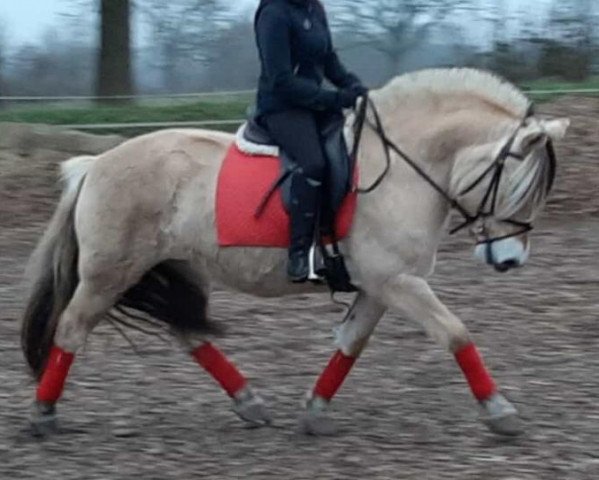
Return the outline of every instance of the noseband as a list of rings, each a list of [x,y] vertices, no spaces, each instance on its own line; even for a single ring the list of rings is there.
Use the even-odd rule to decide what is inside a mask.
[[[355,163],[364,125],[368,125],[378,136],[384,148],[386,160],[386,165],[384,171],[368,188],[358,189],[358,193],[365,194],[374,191],[382,182],[389,172],[391,165],[391,151],[393,151],[421,176],[432,188],[438,192],[451,207],[459,212],[464,221],[450,231],[450,236],[482,220],[481,230],[477,232],[482,239],[477,242],[481,244],[486,244],[489,256],[492,243],[524,234],[532,230],[534,226],[529,222],[524,222],[508,219],[500,219],[499,222],[516,227],[515,232],[497,237],[489,237],[484,220],[495,215],[499,188],[506,160],[511,157],[522,162],[525,158],[511,150],[519,132],[526,124],[527,120],[534,115],[534,107],[531,103],[524,117],[488,168],[475,180],[458,195],[462,196],[470,192],[482,183],[487,177],[491,176],[491,180],[475,214],[471,214],[454,198],[441,187],[413,160],[393,142],[387,136],[375,105],[369,97],[365,97],[356,114],[355,133],[355,140],[352,152],[352,157]],[[547,152],[550,164],[549,179],[547,193],[551,190],[555,176],[556,158],[552,142],[549,138],[547,142]],[[373,111],[374,122],[367,118],[368,106]]]

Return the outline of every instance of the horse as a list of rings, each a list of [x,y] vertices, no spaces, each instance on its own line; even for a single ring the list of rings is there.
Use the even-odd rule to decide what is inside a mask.
[[[422,326],[429,336],[452,355],[462,371],[488,428],[499,435],[517,435],[526,430],[516,408],[501,392],[465,326],[436,296],[426,280],[434,271],[437,250],[457,212],[463,216],[475,246],[475,258],[501,272],[526,265],[530,250],[529,229],[548,198],[555,172],[555,158],[551,146],[565,137],[570,121],[565,118],[541,118],[535,114],[526,95],[513,84],[492,73],[476,69],[439,69],[421,70],[396,77],[381,88],[370,92],[365,122],[356,156],[361,186],[378,179],[377,188],[359,198],[349,235],[339,243],[357,293],[336,334],[335,352],[307,396],[299,421],[308,434],[334,434],[336,429],[328,411],[333,398],[361,354],[381,317],[389,309]],[[240,370],[215,344],[220,328],[207,315],[210,287],[215,283],[260,297],[275,297],[325,290],[323,284],[292,284],[285,279],[286,249],[261,247],[221,247],[217,240],[215,198],[220,168],[235,137],[228,133],[195,129],[167,129],[136,137],[96,157],[77,157],[62,164],[62,175],[66,185],[57,207],[30,260],[26,274],[32,286],[22,324],[22,344],[25,358],[38,384],[30,421],[36,433],[47,436],[58,428],[56,407],[75,357],[96,325],[109,318],[127,323],[138,319],[166,324],[194,360],[223,387],[239,417],[255,427],[271,424],[268,407]],[[356,123],[356,112],[346,112],[348,128]]]

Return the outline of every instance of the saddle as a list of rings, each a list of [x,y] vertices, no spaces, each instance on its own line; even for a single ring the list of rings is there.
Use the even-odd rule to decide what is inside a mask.
[[[327,171],[323,184],[324,196],[320,212],[320,228],[317,235],[319,248],[315,271],[318,274],[324,276],[332,291],[352,292],[357,289],[353,286],[337,244],[338,237],[335,230],[336,218],[341,208],[356,184],[354,158],[349,154],[344,134],[345,120],[343,116],[333,118],[324,125],[320,133],[322,144],[327,162]],[[299,174],[299,165],[293,161],[289,155],[277,146],[267,130],[259,124],[254,115],[237,131],[236,145],[239,150],[248,155],[279,157],[280,161],[280,175],[265,194],[255,213],[256,218],[260,217],[276,192],[280,191],[284,208],[288,214],[291,200],[291,188],[293,176]],[[332,252],[324,245],[325,237],[331,246]]]
[[[354,179],[354,160],[349,154],[344,135],[345,119],[342,115],[331,119],[322,129],[320,133],[327,164],[327,172],[323,186],[324,196],[321,214],[321,226],[327,236],[333,234],[331,225],[344,200],[355,184]],[[294,174],[298,174],[299,167],[288,154],[277,147],[268,131],[260,125],[255,117],[251,117],[240,129],[237,136],[237,145],[243,153],[278,156],[281,161],[281,173],[277,181],[266,195],[256,214],[259,214],[276,190],[280,188],[285,208],[289,213],[292,179]]]

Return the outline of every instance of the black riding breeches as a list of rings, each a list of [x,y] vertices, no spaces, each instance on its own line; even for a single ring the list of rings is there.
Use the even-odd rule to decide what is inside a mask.
[[[263,116],[265,123],[273,139],[281,149],[287,153],[296,164],[300,166],[305,178],[319,183],[323,182],[326,171],[327,165],[320,138],[320,125],[323,120],[318,113],[303,109],[295,109]]]
[[[330,117],[302,109],[295,109],[279,113],[265,115],[264,120],[273,139],[277,144],[301,169],[301,174],[295,174],[292,179],[291,186],[290,212],[291,220],[291,250],[297,249],[302,250],[308,249],[315,237],[318,214],[321,210],[322,188],[326,178],[327,168],[327,163],[320,136],[320,125]],[[325,219],[321,218],[320,223]]]

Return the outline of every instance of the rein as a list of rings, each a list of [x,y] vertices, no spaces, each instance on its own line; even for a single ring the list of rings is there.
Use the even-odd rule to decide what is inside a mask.
[[[517,135],[529,118],[534,115],[534,109],[531,103],[525,116],[491,164],[482,174],[460,193],[460,197],[470,192],[492,174],[492,179],[475,215],[471,215],[461,204],[440,186],[408,155],[396,144],[388,138],[381,121],[379,113],[373,101],[366,95],[356,113],[356,121],[354,127],[355,140],[352,151],[352,160],[357,163],[357,156],[365,125],[369,126],[377,135],[382,143],[385,154],[385,168],[376,180],[369,187],[356,189],[359,194],[369,194],[378,188],[390,171],[391,165],[391,152],[395,153],[401,158],[449,204],[451,208],[458,211],[465,221],[450,231],[450,236],[474,224],[479,220],[494,216],[496,212],[496,206],[499,188],[506,159],[511,158],[523,161],[525,157],[511,151]],[[483,224],[481,232],[485,239],[479,242],[489,245],[495,242],[530,232],[533,228],[531,223],[506,219],[499,221],[519,228],[515,232],[499,237],[489,238]],[[555,173],[556,158],[551,140],[547,141],[547,151],[550,162],[550,179],[547,189],[551,189]],[[369,106],[373,114],[374,121],[367,118]]]

